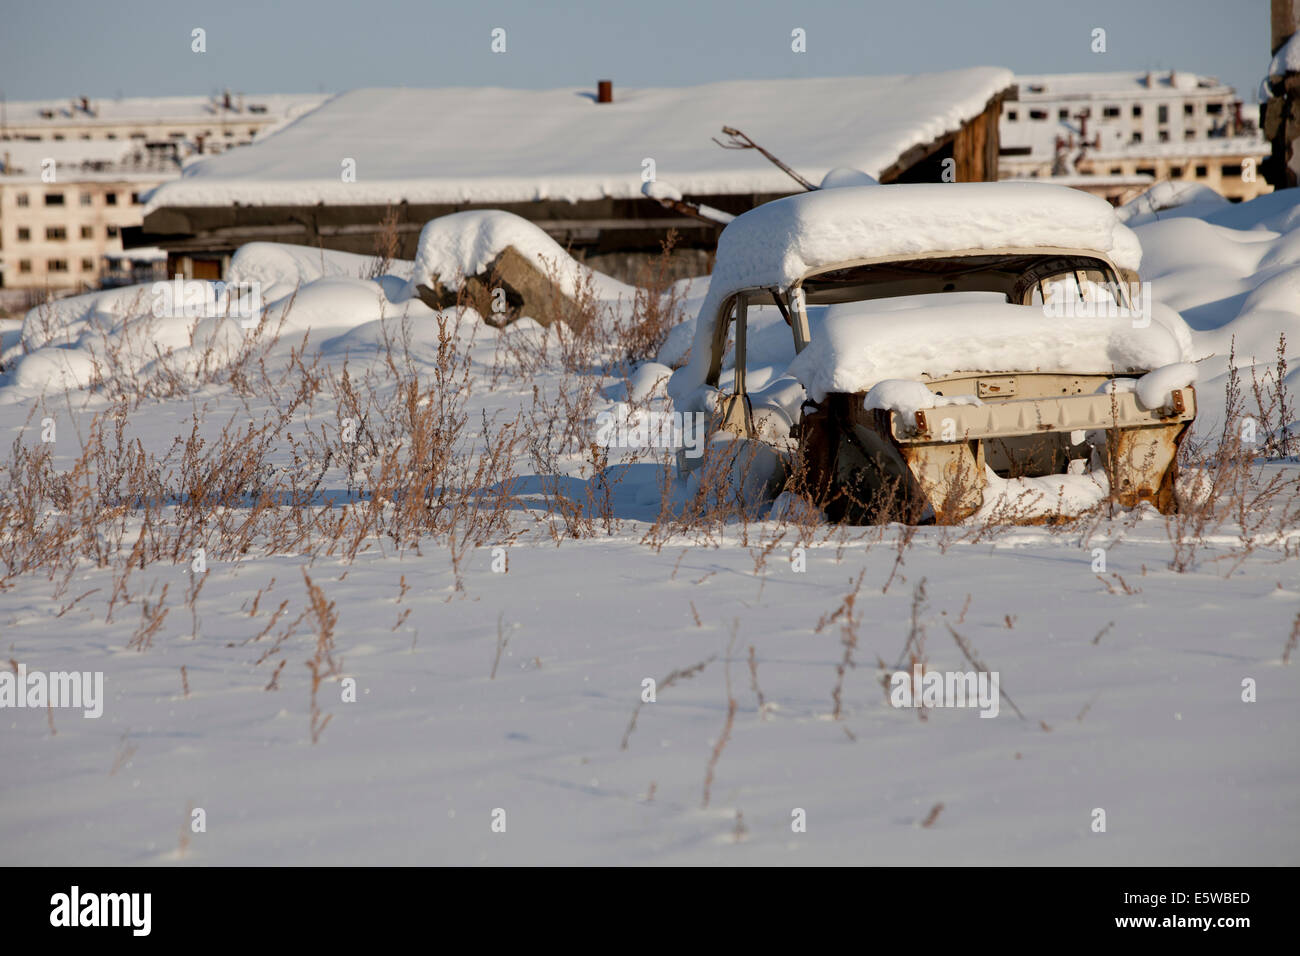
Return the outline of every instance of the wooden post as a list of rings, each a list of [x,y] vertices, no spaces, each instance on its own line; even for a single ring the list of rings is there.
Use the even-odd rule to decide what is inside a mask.
[[[1261,107],[1261,126],[1266,137],[1272,144],[1271,154],[1265,165],[1265,178],[1277,188],[1297,187],[1300,170],[1300,155],[1296,154],[1300,146],[1300,73],[1292,72],[1276,80],[1269,79],[1269,99]],[[1271,0],[1271,54],[1276,54],[1300,28],[1300,0]]]

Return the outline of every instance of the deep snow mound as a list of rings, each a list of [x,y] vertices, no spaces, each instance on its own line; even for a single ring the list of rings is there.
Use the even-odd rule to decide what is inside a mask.
[[[591,269],[573,259],[565,249],[538,226],[514,214],[498,210],[480,210],[457,213],[431,220],[421,232],[416,258],[408,286],[408,296],[415,296],[418,285],[435,288],[440,284],[455,289],[463,279],[488,273],[507,247],[513,247],[543,275],[554,279],[566,297],[577,298],[588,285],[597,300],[631,300],[636,291],[632,287]]]

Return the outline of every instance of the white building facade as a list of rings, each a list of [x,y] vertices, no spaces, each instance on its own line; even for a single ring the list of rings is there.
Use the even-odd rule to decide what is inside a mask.
[[[1105,73],[1017,76],[1019,101],[1004,103],[1000,127],[1001,145],[999,165],[1001,178],[1064,176],[1073,184],[1121,203],[1161,180],[1187,181],[1207,186],[1236,202],[1270,191],[1257,167],[1269,149],[1253,118],[1254,108],[1246,109],[1232,88],[1211,77],[1176,70],[1160,72]]]
[[[162,252],[147,250],[122,251],[121,231],[142,224],[143,195],[178,176],[187,161],[245,145],[319,106],[327,95],[285,95],[249,97],[233,93],[214,97],[143,98],[94,101],[84,97],[66,101],[9,102],[0,106],[0,289],[29,291],[14,307],[21,308],[39,295],[92,289],[106,283],[148,279]]]

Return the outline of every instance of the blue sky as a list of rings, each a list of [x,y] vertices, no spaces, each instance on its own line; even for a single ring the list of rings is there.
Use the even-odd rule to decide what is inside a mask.
[[[735,78],[901,73],[997,64],[1023,73],[1178,68],[1219,76],[1249,102],[1269,59],[1269,0],[945,0],[798,2],[698,0],[466,2],[386,0],[147,2],[135,0],[0,0],[0,89],[9,100],[89,96],[207,94],[224,88],[254,93],[336,91],[363,86],[493,85],[534,88],[587,86],[608,77],[618,86],[672,86]],[[1091,32],[1096,26],[1107,30],[1107,53],[1090,52]],[[791,53],[790,34],[795,27],[807,31],[807,53]],[[507,53],[491,53],[491,29],[506,29]],[[206,29],[207,53],[191,52],[191,30]]]

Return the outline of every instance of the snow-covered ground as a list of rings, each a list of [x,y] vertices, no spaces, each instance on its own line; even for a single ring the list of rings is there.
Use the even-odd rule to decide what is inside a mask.
[[[412,279],[487,260],[480,244],[433,247],[369,280],[367,260],[263,244],[240,251],[232,278],[261,283],[266,307],[259,333],[228,319],[151,318],[148,288],[64,301],[1,330],[0,427],[9,436],[0,541],[0,659],[28,672],[103,671],[103,716],[45,707],[0,710],[0,863],[452,863],[1297,864],[1299,648],[1283,663],[1300,611],[1300,526],[1250,513],[1195,527],[1144,509],[1058,527],[836,528],[737,517],[676,532],[661,517],[661,456],[588,449],[596,416],[620,401],[666,413],[666,366],[595,368],[571,335],[524,320],[501,332],[468,311],[453,328],[411,295]],[[1293,191],[1210,211],[1169,208],[1133,224],[1157,301],[1183,312],[1200,365],[1198,438],[1216,438],[1232,336],[1238,363],[1271,367],[1279,331],[1300,344],[1300,199]],[[892,707],[887,677],[916,660],[937,671],[997,671],[1002,694],[995,719],[968,709]],[[750,388],[778,382],[793,352],[774,311],[751,330]],[[376,497],[433,474],[487,496],[449,494],[447,517],[399,519],[405,499]],[[437,426],[457,422],[467,472],[436,466]],[[1295,488],[1295,460],[1258,464],[1251,484]],[[686,321],[657,357],[677,366],[693,329]],[[152,503],[124,493],[139,488],[174,492]],[[708,282],[675,290],[698,307]],[[614,314],[635,311],[611,285]]]

